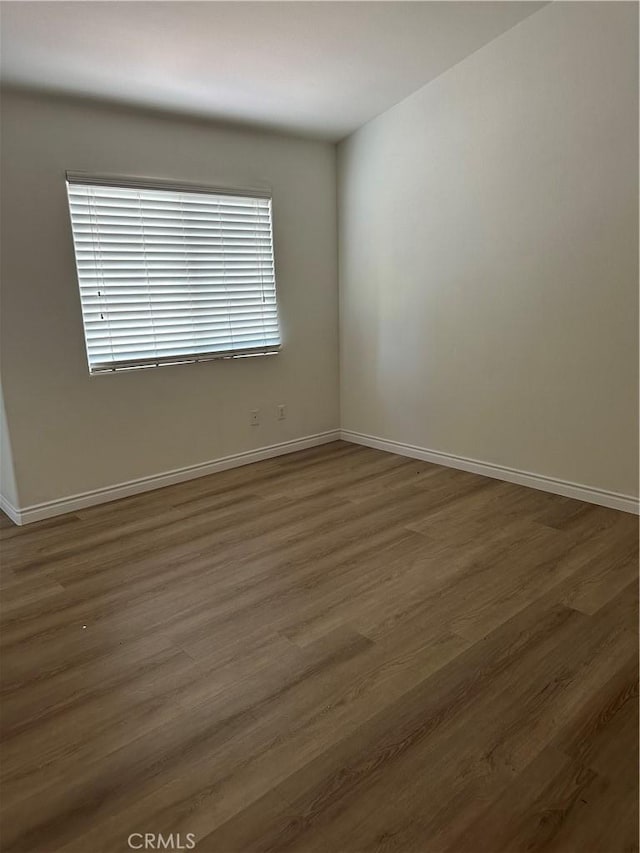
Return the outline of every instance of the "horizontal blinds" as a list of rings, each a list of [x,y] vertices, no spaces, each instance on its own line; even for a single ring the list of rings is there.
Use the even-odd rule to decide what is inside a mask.
[[[92,372],[156,364],[276,351],[280,344],[276,299],[270,198],[225,193],[111,185],[97,181],[93,184],[68,178],[67,183],[89,367]]]

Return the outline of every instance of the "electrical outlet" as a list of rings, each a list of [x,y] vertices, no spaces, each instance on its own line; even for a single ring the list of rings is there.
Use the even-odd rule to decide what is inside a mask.
[[[285,404],[281,404],[277,406],[277,418],[280,420],[286,419],[286,406]]]
[[[256,410],[251,410],[250,415],[250,425],[254,426],[255,425],[259,425],[259,410],[255,409]]]

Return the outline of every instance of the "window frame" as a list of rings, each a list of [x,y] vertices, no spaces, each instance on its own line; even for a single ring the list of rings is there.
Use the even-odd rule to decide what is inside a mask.
[[[99,376],[165,366],[272,356],[280,353],[283,347],[282,327],[277,282],[272,188],[267,185],[249,187],[226,184],[205,185],[197,183],[145,177],[137,177],[67,170],[65,174],[65,183],[77,286],[82,318],[84,342],[89,376]],[[170,355],[150,358],[121,360],[117,364],[91,367],[79,268],[69,191],[70,184],[109,187],[124,189],[141,189],[198,194],[241,197],[269,200],[271,247],[276,315],[279,343],[262,347],[223,350],[187,355]]]

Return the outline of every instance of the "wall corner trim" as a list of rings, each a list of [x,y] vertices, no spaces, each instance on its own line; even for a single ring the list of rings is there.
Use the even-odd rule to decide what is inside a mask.
[[[459,469],[508,482],[634,514],[640,514],[640,502],[638,498],[628,495],[599,489],[576,483],[553,478],[503,466],[495,465],[477,460],[368,435],[348,430],[341,430],[340,435],[342,440],[401,455],[445,466]]]
[[[340,439],[340,429],[334,429],[304,437],[231,455],[210,461],[141,478],[47,502],[19,508],[14,507],[6,498],[0,496],[0,507],[15,524],[23,525],[119,499],[197,478],[207,475],[317,446]]]
[[[19,525],[23,523],[20,519],[20,512],[7,498],[0,494],[0,510],[4,512],[8,516],[10,520]]]

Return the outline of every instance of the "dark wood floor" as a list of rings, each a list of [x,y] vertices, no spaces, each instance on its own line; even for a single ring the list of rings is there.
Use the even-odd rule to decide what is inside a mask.
[[[538,850],[610,853],[637,850],[638,673],[637,642],[638,519],[634,516],[345,443],[336,443],[20,528],[2,523],[2,851],[93,853],[131,850],[126,839],[133,833],[195,835],[198,853],[238,851],[404,851],[465,853]]]

